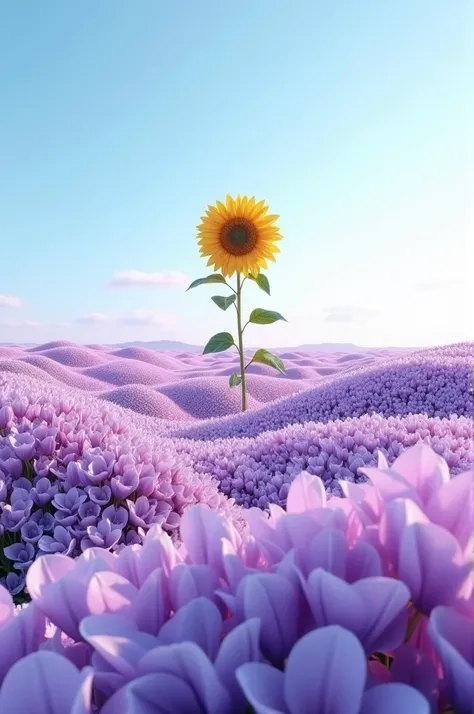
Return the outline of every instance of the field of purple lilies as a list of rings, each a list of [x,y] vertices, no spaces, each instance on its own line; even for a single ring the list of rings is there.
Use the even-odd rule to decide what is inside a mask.
[[[0,711],[39,714],[425,714],[474,713],[474,398],[472,390],[474,342],[423,350],[344,353],[283,352],[285,375],[255,363],[247,370],[248,412],[240,412],[239,393],[227,385],[238,359],[231,353],[204,355],[57,342],[35,347],[0,347]]]

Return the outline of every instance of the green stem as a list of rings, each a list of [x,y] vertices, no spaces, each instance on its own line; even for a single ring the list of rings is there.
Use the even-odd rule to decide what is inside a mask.
[[[243,336],[242,321],[241,306],[242,282],[240,273],[237,273],[237,288],[236,292],[237,296],[236,304],[237,314],[238,342],[240,362],[240,369],[242,381],[241,380],[242,400],[242,411],[247,411],[246,384],[246,380],[244,362]]]

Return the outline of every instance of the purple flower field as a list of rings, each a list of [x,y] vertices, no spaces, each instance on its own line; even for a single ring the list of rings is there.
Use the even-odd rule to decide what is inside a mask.
[[[0,346],[0,627],[4,645],[0,659],[0,711],[82,714],[199,712],[368,714],[474,712],[474,398],[471,388],[474,358],[474,343],[399,353],[386,351],[349,354],[283,353],[287,376],[253,364],[249,380],[249,413],[239,414],[239,393],[227,386],[237,358],[228,353],[203,357],[192,353],[160,353],[140,348],[115,349],[58,342],[32,348]],[[339,660],[351,661],[344,687],[337,686]],[[21,686],[25,678],[35,683],[30,692]]]

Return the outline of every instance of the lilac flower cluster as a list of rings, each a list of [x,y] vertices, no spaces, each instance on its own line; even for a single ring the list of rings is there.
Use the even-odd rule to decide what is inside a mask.
[[[10,594],[0,587],[0,711],[20,711],[24,714],[172,714],[243,714],[251,708],[258,714],[301,714],[314,711],[323,714],[472,714],[474,696],[474,471],[451,476],[446,462],[422,442],[402,453],[391,467],[380,453],[378,468],[365,468],[368,484],[344,483],[344,497],[327,499],[322,479],[302,471],[289,488],[286,511],[273,504],[268,515],[258,508],[246,511],[247,528],[239,532],[230,518],[201,504],[188,507],[181,520],[179,542],[174,542],[159,524],[149,529],[143,543],[115,553],[91,547],[75,560],[63,554],[47,554],[33,563],[26,576],[32,602],[15,613]]]
[[[443,419],[416,415],[408,417],[395,417],[369,416],[326,423],[311,423],[286,427],[279,431],[265,433],[253,438],[222,439],[209,442],[178,439],[174,442],[178,451],[190,455],[194,471],[203,475],[211,475],[219,480],[221,491],[242,506],[265,508],[272,503],[285,506],[291,482],[301,470],[320,477],[328,493],[342,496],[340,481],[357,483],[366,481],[362,471],[364,467],[375,465],[378,452],[382,452],[390,463],[409,447],[422,440],[445,458],[453,474],[471,467],[474,463],[474,421],[465,417],[454,417]]]
[[[113,549],[140,542],[145,532],[157,522],[168,532],[175,533],[183,510],[190,504],[204,502],[217,509],[232,510],[232,502],[219,493],[217,481],[194,473],[186,456],[179,457],[166,440],[147,441],[119,411],[115,412],[106,404],[88,399],[87,409],[69,399],[48,395],[28,397],[4,385],[0,398],[0,580],[19,603],[24,599],[25,575],[32,562],[45,554],[56,553],[76,556],[89,547]]]
[[[258,411],[222,419],[212,419],[188,426],[179,426],[173,432],[174,436],[202,440],[210,440],[242,436],[251,437],[270,430],[278,430],[288,425],[309,422],[325,422],[365,415],[379,414],[386,417],[420,414],[432,417],[448,418],[453,415],[474,417],[474,396],[471,389],[474,357],[474,342],[412,353],[385,363],[353,370],[348,374],[338,375],[318,386],[291,397],[279,400]]]

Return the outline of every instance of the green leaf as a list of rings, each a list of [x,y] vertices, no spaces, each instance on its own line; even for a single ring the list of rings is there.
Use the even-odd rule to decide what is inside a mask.
[[[267,276],[260,272],[255,279],[252,274],[248,276],[250,280],[252,280],[257,283],[258,287],[265,293],[270,296],[270,284],[268,280]]]
[[[206,284],[221,283],[227,283],[223,275],[219,273],[214,273],[204,278],[198,279],[192,282],[186,291],[187,291],[200,285]]]
[[[242,383],[242,378],[239,374],[235,373],[234,373],[230,376],[229,381],[229,386],[232,387],[238,386]]]
[[[249,318],[250,323],[258,324],[262,325],[271,324],[279,320],[287,321],[280,313],[273,311],[266,310],[257,308],[252,311]]]
[[[275,369],[281,373],[286,375],[286,371],[283,363],[281,359],[269,351],[265,349],[258,349],[255,353],[251,361],[269,366]]]
[[[226,332],[225,332],[215,334],[213,337],[212,336],[204,348],[203,354],[214,353],[225,351],[234,345],[234,340],[231,334]]]
[[[260,288],[261,289],[269,295],[270,295],[270,287],[268,279],[263,273],[259,273],[256,279],[252,274],[248,275],[248,278],[254,281]]]
[[[236,299],[236,295],[234,294],[228,297],[220,296],[214,296],[211,298],[216,305],[221,309],[225,311],[230,305],[234,303]]]

